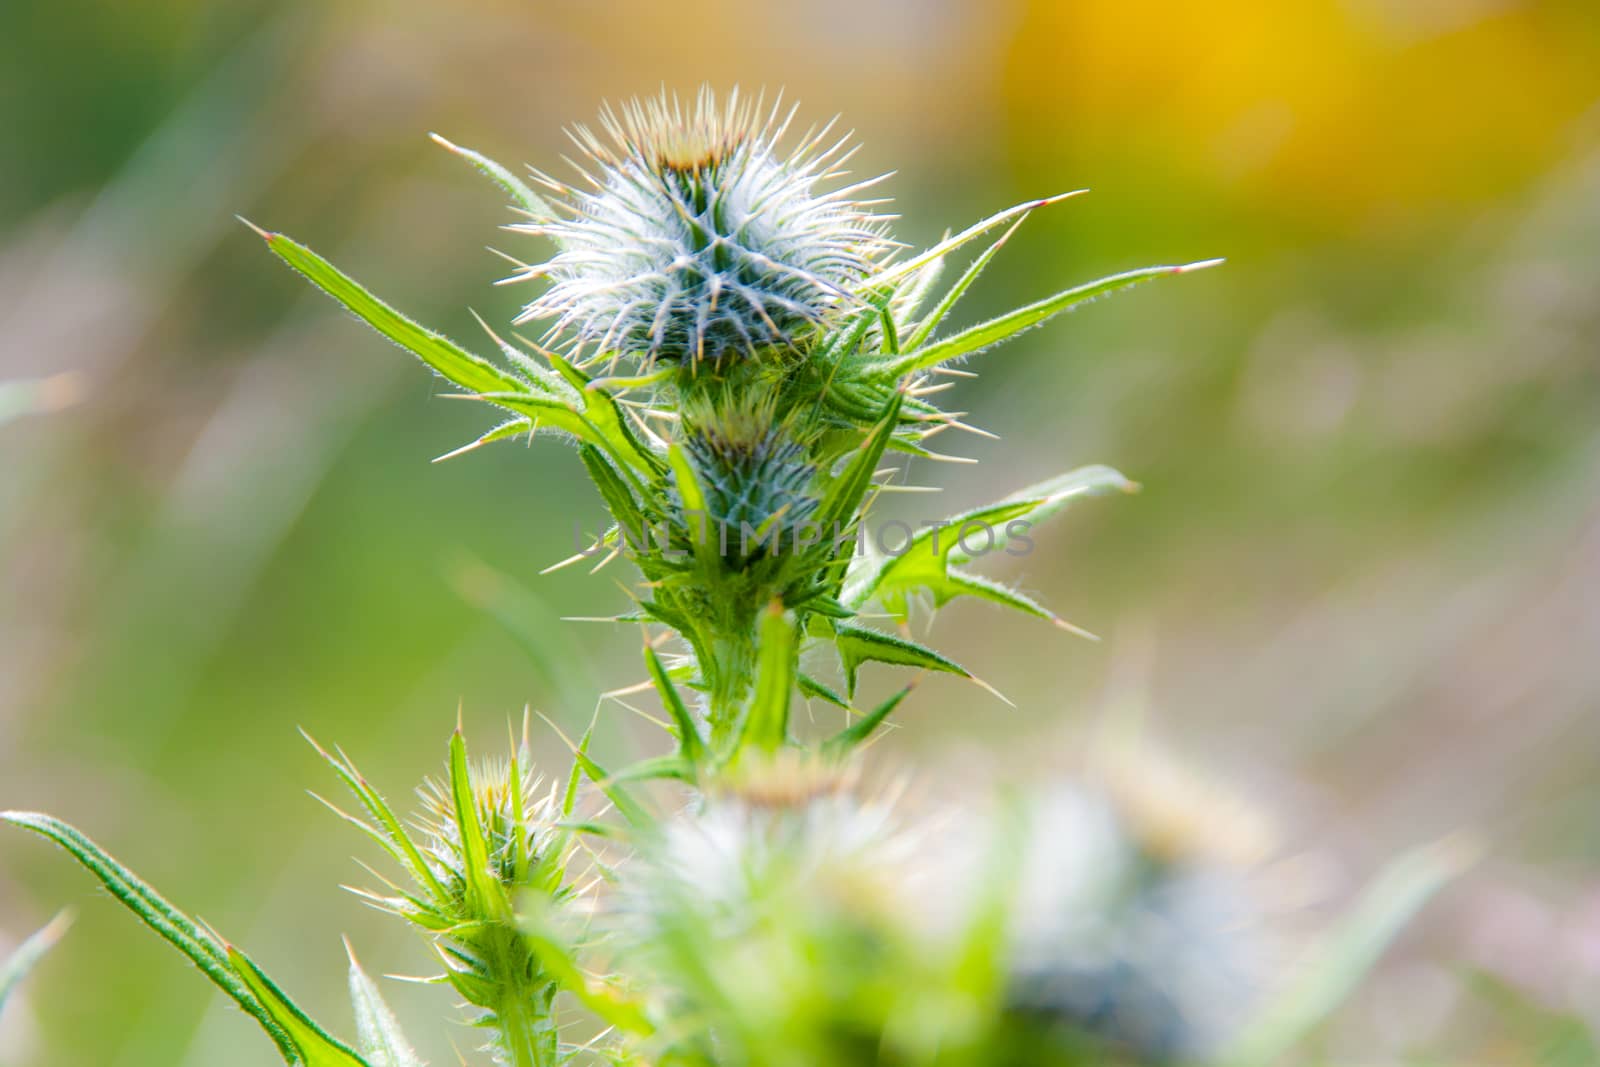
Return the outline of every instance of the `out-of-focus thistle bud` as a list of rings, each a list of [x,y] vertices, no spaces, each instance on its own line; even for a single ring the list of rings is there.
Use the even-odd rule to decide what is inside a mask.
[[[677,1044],[660,1059],[769,1067],[877,1065],[889,1041],[889,1020],[926,976],[898,914],[910,895],[907,883],[922,849],[897,824],[890,797],[863,792],[850,772],[790,753],[771,761],[752,761],[718,780],[699,809],[668,822],[630,871],[631,890],[618,903],[630,966],[639,967],[664,1000],[657,1007],[664,1017],[699,1020],[703,1031],[672,1035]]]
[[[1086,785],[1057,788],[1039,799],[1021,869],[1013,970],[1008,1003],[1017,1020],[1039,1026],[1067,1045],[1091,1043],[1141,1065],[1199,1061],[1216,1052],[1248,1017],[1265,984],[1273,955],[1252,878],[1268,851],[1266,830],[1252,809],[1158,757],[1142,750],[1102,761]]]
[[[660,856],[670,875],[713,900],[738,898],[753,890],[788,893],[799,881],[813,889],[862,890],[856,901],[864,906],[879,893],[868,889],[881,879],[881,890],[899,882],[896,866],[913,858],[912,840],[897,828],[890,797],[866,794],[853,769],[792,751],[768,759],[756,758],[723,773],[712,783],[701,811],[668,823]]]
[[[572,135],[594,172],[580,168],[585,188],[540,176],[556,198],[552,214],[514,227],[555,240],[559,254],[523,274],[548,279],[549,288],[525,308],[519,321],[552,320],[552,337],[566,333],[585,353],[622,356],[648,366],[658,360],[717,368],[728,360],[787,354],[803,347],[814,329],[838,309],[858,306],[852,290],[890,249],[881,218],[852,198],[864,185],[832,189],[849,154],[849,138],[832,135],[830,126],[809,133],[789,152],[779,147],[794,112],[731,94],[723,104],[704,88],[689,109],[667,94],[602,112],[600,134],[579,126]]]

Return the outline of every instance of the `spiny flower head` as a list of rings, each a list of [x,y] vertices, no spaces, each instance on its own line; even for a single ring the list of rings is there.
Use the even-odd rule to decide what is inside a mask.
[[[526,306],[518,321],[550,320],[552,340],[563,336],[580,351],[652,364],[658,360],[717,367],[732,359],[794,352],[836,311],[860,306],[853,290],[893,247],[871,205],[851,198],[868,183],[830,189],[851,153],[848,137],[832,138],[830,123],[786,153],[779,145],[794,113],[732,94],[722,104],[705,88],[687,111],[676,96],[663,95],[602,111],[600,135],[581,125],[571,135],[596,173],[579,168],[589,188],[576,188],[540,175],[558,199],[551,215],[512,228],[553,239],[560,251],[550,260],[521,274],[548,279],[547,290]]]

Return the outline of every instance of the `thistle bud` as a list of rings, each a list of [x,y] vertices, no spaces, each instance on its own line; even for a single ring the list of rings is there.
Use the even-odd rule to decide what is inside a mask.
[[[707,88],[688,111],[674,95],[638,101],[602,113],[600,134],[579,126],[572,135],[595,172],[582,172],[588,188],[575,188],[541,175],[558,199],[551,215],[514,228],[553,239],[559,253],[527,274],[547,278],[550,287],[525,307],[518,321],[549,320],[553,338],[562,334],[587,353],[618,355],[645,365],[664,361],[717,368],[730,360],[793,352],[840,306],[853,306],[852,289],[890,249],[881,219],[850,198],[853,189],[829,189],[847,152],[848,138],[834,140],[825,127],[786,153],[779,146],[792,115],[733,94],[721,105]]]
[[[864,909],[872,899],[886,899],[899,885],[914,854],[910,838],[898,829],[889,802],[864,792],[852,771],[796,754],[783,754],[724,772],[711,787],[701,810],[667,824],[656,858],[659,873],[709,901],[732,903],[744,900],[762,907],[803,894],[819,905],[836,896]]]
[[[447,776],[423,783],[422,810],[414,822],[420,841],[407,833],[387,803],[344,755],[318,749],[361,802],[372,822],[363,825],[414,882],[413,889],[385,893],[356,891],[376,907],[407,919],[430,939],[445,970],[442,977],[471,1008],[471,1022],[492,1034],[487,1048],[497,1063],[518,1067],[556,1063],[557,1039],[551,1005],[558,984],[526,933],[518,906],[531,902],[550,912],[572,899],[573,891],[566,878],[572,836],[559,828],[560,807],[553,792],[544,793],[529,766],[525,723],[522,743],[509,758],[470,765],[460,730],[451,738]]]
[[[543,854],[557,834],[554,798],[520,761],[491,758],[472,767],[469,774],[478,842],[470,848],[462,835],[475,833],[472,820],[460,818],[450,780],[426,779],[421,789],[422,809],[417,822],[426,832],[425,853],[434,872],[454,900],[465,901],[471,879],[471,856],[487,855],[487,873],[510,893],[531,887]]]
[[[796,533],[814,517],[819,504],[814,484],[818,471],[805,444],[782,426],[773,425],[770,413],[730,408],[688,425],[683,440],[686,455],[704,492],[706,512],[714,536],[718,536],[736,562],[742,562],[774,545],[781,554],[795,551]]]
[[[748,766],[717,782],[700,809],[664,825],[660,839],[643,853],[622,908],[629,962],[647,973],[646,986],[665,992],[661,1010],[673,1018],[697,1020],[706,1031],[679,1035],[686,1043],[715,1042],[715,1062],[752,1065],[827,1064],[848,1067],[902,1061],[882,1058],[891,1014],[929,969],[921,966],[897,918],[907,896],[905,878],[919,851],[898,825],[887,800],[863,794],[851,776],[816,761],[782,757]]]

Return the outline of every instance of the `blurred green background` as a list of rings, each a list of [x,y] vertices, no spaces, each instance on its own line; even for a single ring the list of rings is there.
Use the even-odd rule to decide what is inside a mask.
[[[974,0],[572,4],[16,0],[0,6],[0,380],[57,376],[51,394],[78,403],[0,426],[0,807],[45,808],[71,820],[255,955],[326,1018],[343,1020],[340,932],[350,933],[371,969],[420,974],[428,959],[334,885],[360,879],[361,842],[303,792],[334,787],[295,728],[341,743],[395,796],[437,765],[458,708],[484,751],[526,703],[579,730],[601,691],[641,680],[636,633],[554,620],[617,609],[621,572],[537,574],[601,515],[572,456],[550,440],[428,464],[487,424],[483,411],[434,399],[440,384],[276,264],[233,214],[304,239],[398,306],[465,341],[480,337],[467,308],[503,324],[524,300],[486,244],[528,257],[497,192],[425,138],[432,129],[503,160],[559,169],[563,123],[591,120],[600,101],[668,87],[783,87],[816,120],[840,113],[864,143],[858,172],[893,169],[901,238],[919,243],[1022,199],[1087,185],[1094,194],[1033,217],[962,312],[971,318],[1113,269],[1226,255],[1226,267],[1098,304],[982,357],[955,403],[1003,440],[941,440],[986,465],[918,470],[947,489],[899,506],[929,519],[1083,462],[1110,462],[1146,485],[1140,497],[1088,503],[1039,538],[1033,555],[990,566],[1107,639],[1098,646],[967,604],[940,617],[932,638],[1018,702],[1015,712],[969,685],[929,678],[883,754],[959,777],[1010,764],[1047,775],[1109,706],[1141,705],[1157,737],[1250,791],[1277,815],[1307,915],[1331,912],[1389,853],[1465,826],[1485,837],[1490,856],[1412,930],[1326,1038],[1328,1054],[1375,1062],[1536,1063],[1520,1034],[1530,1011],[1596,1012],[1600,991],[1600,11],[1591,0],[1216,0]],[[271,1049],[193,973],[40,842],[0,836],[0,946],[70,904],[79,923],[0,1021],[0,1061],[9,1067],[267,1065]],[[1489,1011],[1465,974],[1483,968],[1521,992],[1517,1011]],[[606,704],[604,746],[621,755],[647,743],[625,709]],[[396,1006],[417,1020],[445,1010],[444,992],[401,987]],[[462,1028],[424,1049],[441,1063],[476,1043]],[[561,742],[544,733],[538,751],[560,769]]]

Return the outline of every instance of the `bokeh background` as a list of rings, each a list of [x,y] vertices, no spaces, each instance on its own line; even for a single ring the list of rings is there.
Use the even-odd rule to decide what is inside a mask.
[[[509,162],[559,167],[563,124],[591,119],[599,102],[662,87],[784,87],[813,119],[840,113],[861,138],[860,172],[893,169],[901,237],[919,243],[1021,199],[1087,185],[1094,194],[1033,217],[961,312],[968,319],[1113,269],[1226,255],[1226,267],[1102,302],[982,357],[957,404],[1002,440],[943,441],[986,465],[918,470],[944,514],[1076,464],[1108,461],[1146,485],[1139,497],[1089,502],[1042,536],[1032,556],[990,566],[1106,638],[1096,645],[968,604],[942,615],[931,637],[1018,702],[1016,712],[961,682],[928,679],[882,754],[904,764],[1048,775],[1109,706],[1137,705],[1162,743],[1247,790],[1277,817],[1313,901],[1331,913],[1396,850],[1467,828],[1487,844],[1487,859],[1428,910],[1323,1039],[1329,1058],[1366,1063],[1543,1063],[1529,1034],[1595,1017],[1600,998],[1600,11],[1591,0],[1214,0],[992,0],[610,3],[26,0],[0,5],[0,380],[49,378],[30,414],[0,425],[0,807],[46,808],[73,821],[258,957],[326,1018],[343,1020],[340,932],[380,971],[426,972],[422,952],[339,891],[363,845],[304,792],[335,786],[295,729],[344,744],[393,796],[436,767],[459,709],[482,749],[529,703],[570,729],[587,723],[598,691],[640,681],[636,633],[554,620],[617,609],[621,573],[540,575],[600,513],[572,457],[553,441],[428,464],[485,425],[483,411],[434,399],[439,383],[280,267],[233,215],[299,236],[411,314],[462,339],[479,338],[468,309],[504,323],[522,302],[488,245],[524,254],[498,192],[426,140],[431,129]],[[268,1065],[271,1050],[204,982],[41,842],[0,836],[0,945],[70,904],[79,922],[0,1020],[0,1061],[11,1067]],[[605,704],[601,744],[624,756],[642,744],[631,715]],[[401,986],[394,999],[411,1019],[446,1010],[441,991]],[[475,1042],[462,1029],[431,1040],[434,1063]],[[537,750],[560,768],[561,742],[541,733]]]

